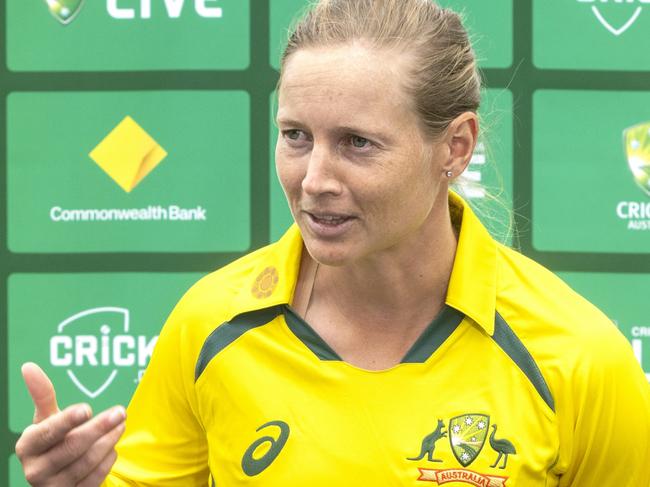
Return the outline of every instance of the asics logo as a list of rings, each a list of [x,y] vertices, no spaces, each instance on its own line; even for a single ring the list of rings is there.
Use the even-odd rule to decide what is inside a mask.
[[[279,435],[275,437],[268,435],[262,437],[253,442],[247,449],[242,458],[242,468],[245,474],[251,477],[259,474],[271,465],[271,464],[278,456],[287,442],[290,431],[289,425],[282,421],[270,421],[259,427],[256,431],[258,432],[266,428],[273,427],[279,428]],[[256,451],[263,445],[269,445],[265,453],[258,457],[255,456]]]

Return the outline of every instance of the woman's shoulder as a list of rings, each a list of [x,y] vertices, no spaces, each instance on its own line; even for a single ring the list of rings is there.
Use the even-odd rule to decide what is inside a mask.
[[[621,353],[628,355],[631,351],[631,346],[612,321],[598,308],[574,290],[558,276],[540,264],[512,249],[499,245],[499,255],[497,287],[497,310],[521,340],[541,358],[558,362],[564,362],[568,366],[569,362],[592,359],[600,361],[604,353]]]
[[[274,269],[276,266],[278,242],[254,251],[204,276],[191,286],[176,306],[175,312],[179,312],[194,322],[207,320],[213,323],[220,320],[224,321],[238,314],[242,294],[249,295],[255,284],[258,275],[268,269]]]
[[[645,377],[628,341],[609,318],[593,304],[576,292],[556,275],[538,263],[511,249],[500,247],[499,252],[497,311],[531,357],[554,398],[557,411],[563,411],[572,417],[567,411],[577,411],[575,403],[579,397],[597,395],[618,383],[616,395],[636,401],[640,394],[646,403],[650,402],[650,391]]]

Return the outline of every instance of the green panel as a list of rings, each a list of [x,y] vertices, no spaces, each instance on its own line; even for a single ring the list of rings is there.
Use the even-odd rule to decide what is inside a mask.
[[[650,287],[650,274],[632,274],[598,273],[591,272],[577,273],[562,272],[558,275],[573,288],[597,306],[617,325],[619,329],[631,342],[636,356],[650,381],[650,317],[645,306],[641,305],[640,298],[647,295],[647,291]]]
[[[536,249],[551,251],[635,253],[650,252],[650,196],[638,185],[628,163],[622,135],[626,129],[650,121],[650,92],[546,91],[539,91],[534,94],[533,139],[533,244]]]
[[[89,0],[82,2],[76,16],[66,24],[48,11],[48,4],[42,0],[7,0],[7,55],[9,69],[16,71],[107,71],[175,69],[246,69],[249,64],[249,0],[177,0],[173,1],[147,0]]]
[[[512,39],[513,27],[513,0],[492,0],[488,2],[484,0],[440,0],[441,5],[463,13],[466,20],[466,26],[471,35],[474,42],[480,66],[484,68],[508,68],[512,63],[513,43]],[[288,37],[288,30],[293,20],[299,18],[299,13],[303,11],[310,2],[306,0],[271,1],[271,15],[270,20],[271,32],[270,53],[271,63],[274,68],[278,69],[280,56]]]
[[[512,66],[513,56],[513,0],[439,0],[440,4],[462,13],[465,20],[465,25],[469,32],[479,61],[479,66],[483,68],[506,68]]]
[[[647,54],[648,42],[648,33],[650,29],[650,4],[646,0],[547,0],[533,0],[534,29],[533,56],[534,64],[540,68],[610,70],[626,70],[637,71],[650,69],[650,58]]]
[[[465,181],[478,181],[478,185],[461,183],[454,188],[468,199],[493,235],[500,241],[510,242],[508,223],[512,209],[513,161],[513,139],[512,94],[509,90],[489,89],[484,91],[480,112],[482,137],[473,158],[465,174]],[[282,189],[278,181],[274,165],[274,152],[277,139],[277,129],[274,122],[276,98],[272,95],[271,148],[271,172],[272,176],[270,196],[270,224],[272,241],[278,239],[293,221]]]
[[[280,1],[270,1],[270,38],[269,49],[270,63],[275,69],[279,69],[279,61],[289,35],[289,30],[292,22],[300,18],[300,14],[305,11],[307,7],[311,2],[308,0],[284,0]]]
[[[30,487],[24,477],[21,465],[19,461],[15,455],[11,455],[9,462],[9,487]]]
[[[67,252],[132,251],[141,252],[244,251],[250,246],[250,187],[249,96],[243,92],[198,92],[43,93],[13,93],[8,100],[8,200],[9,246],[13,252]],[[88,155],[128,114],[169,154],[130,192],[126,192]],[[134,216],[100,210],[125,210],[154,208]],[[92,221],[61,221],[78,216],[96,219]],[[64,210],[92,210],[81,214],[65,213],[57,208]],[[194,213],[182,215],[176,208],[195,209]]]
[[[8,283],[8,363],[9,385],[9,428],[15,432],[20,432],[31,422],[33,407],[20,373],[20,365],[28,360],[38,363],[51,378],[56,388],[59,405],[63,407],[78,402],[88,402],[96,413],[115,404],[127,404],[149,357],[149,346],[157,335],[174,304],[188,287],[199,278],[200,274],[163,274],[159,273],[113,274],[12,274]]]

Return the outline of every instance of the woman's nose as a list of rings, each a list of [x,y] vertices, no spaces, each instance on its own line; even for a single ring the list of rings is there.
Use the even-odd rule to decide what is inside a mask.
[[[305,174],[302,183],[303,192],[313,196],[325,194],[339,194],[341,190],[341,185],[337,176],[336,159],[336,154],[332,154],[326,147],[315,145],[309,157]]]

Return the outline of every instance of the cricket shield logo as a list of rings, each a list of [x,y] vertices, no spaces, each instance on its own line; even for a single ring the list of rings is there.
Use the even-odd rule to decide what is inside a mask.
[[[615,36],[619,36],[624,33],[634,25],[641,15],[643,10],[643,4],[650,4],[649,0],[619,0],[577,0],[578,3],[584,3],[591,4],[591,11],[601,25]]]
[[[77,16],[83,5],[84,0],[44,0],[52,16],[62,24],[67,25]]]
[[[113,383],[120,369],[129,368],[144,369],[150,357],[158,337],[149,338],[144,336],[134,336],[129,333],[130,323],[130,314],[128,309],[117,307],[98,307],[79,312],[61,322],[57,328],[57,334],[50,338],[50,364],[56,368],[64,368],[69,378],[79,391],[91,399],[97,398]]]
[[[637,185],[650,197],[650,122],[646,122],[629,128],[624,131],[623,136],[628,165],[630,170]]]
[[[449,425],[450,434],[449,438],[451,445],[452,452],[458,461],[463,467],[467,467],[477,458],[485,443],[490,420],[487,415],[477,414],[467,414],[452,418]]]

